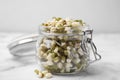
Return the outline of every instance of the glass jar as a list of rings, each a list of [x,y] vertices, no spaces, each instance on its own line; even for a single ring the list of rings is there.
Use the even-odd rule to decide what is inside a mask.
[[[39,63],[40,68],[44,70],[48,70],[50,72],[54,74],[70,74],[77,73],[86,69],[90,63],[94,62],[101,59],[101,57],[97,52],[96,46],[95,45],[92,40],[92,34],[93,30],[88,28],[88,29],[82,31],[81,33],[77,34],[71,34],[53,33],[48,33],[41,30],[43,29],[40,29],[39,40],[38,38],[37,45],[37,56]]]

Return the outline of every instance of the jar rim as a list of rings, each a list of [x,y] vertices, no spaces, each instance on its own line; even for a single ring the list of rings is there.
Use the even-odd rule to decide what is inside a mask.
[[[40,26],[39,29],[39,34],[45,35],[48,36],[68,36],[81,35],[81,36],[85,34],[85,33],[89,31],[93,31],[93,29],[88,25],[86,25],[83,30],[80,31],[82,32],[76,33],[54,33],[46,32],[43,30],[44,28]]]
[[[44,35],[51,36],[70,36],[79,35],[83,35],[84,33],[85,32],[75,33],[68,33],[70,34],[66,33],[50,33],[42,31],[39,32],[39,33]]]

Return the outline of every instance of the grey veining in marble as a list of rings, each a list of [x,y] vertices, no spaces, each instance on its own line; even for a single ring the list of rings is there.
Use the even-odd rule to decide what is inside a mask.
[[[102,58],[101,60],[97,62],[92,64],[88,67],[87,71],[81,73],[76,75],[69,75],[65,76],[55,75],[49,80],[120,80],[120,34],[95,34],[93,40],[94,41],[98,49],[99,54],[101,54]],[[29,57],[23,57],[25,58],[19,57],[15,57],[11,55],[6,47],[10,40],[18,36],[22,35],[24,34],[18,33],[0,33],[0,67],[0,80],[40,80],[34,73],[34,69],[36,69],[38,65],[37,64],[36,59],[35,61],[35,56]],[[46,80],[44,77],[43,80]]]

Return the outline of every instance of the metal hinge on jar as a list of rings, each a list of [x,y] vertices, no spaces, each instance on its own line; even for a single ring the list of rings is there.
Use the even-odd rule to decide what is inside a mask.
[[[101,59],[101,54],[100,56],[97,52],[97,49],[93,41],[92,40],[92,36],[93,30],[87,30],[82,33],[84,33],[83,38],[84,38],[82,42],[82,48],[84,52],[89,53],[86,47],[88,46],[86,45],[90,45],[90,47],[94,56],[94,59],[92,61],[90,58],[89,63],[92,63]],[[91,54],[91,53],[90,52],[90,54]]]

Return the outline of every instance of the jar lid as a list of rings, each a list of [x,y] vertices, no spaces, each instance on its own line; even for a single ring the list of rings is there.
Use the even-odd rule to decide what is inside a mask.
[[[9,50],[12,55],[17,56],[23,56],[21,57],[25,56],[23,57],[27,56],[29,56],[33,55],[31,56],[35,55],[36,41],[37,43],[38,34],[31,34],[29,35],[25,35],[15,39],[10,42],[7,47],[8,47]]]

